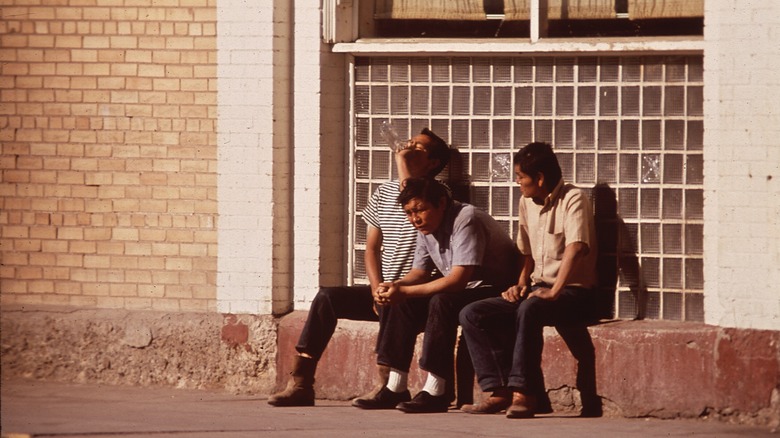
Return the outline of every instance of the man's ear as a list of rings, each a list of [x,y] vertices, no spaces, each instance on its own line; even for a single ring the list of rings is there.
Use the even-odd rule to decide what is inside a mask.
[[[540,188],[544,188],[544,174],[538,171],[536,181],[538,187]]]

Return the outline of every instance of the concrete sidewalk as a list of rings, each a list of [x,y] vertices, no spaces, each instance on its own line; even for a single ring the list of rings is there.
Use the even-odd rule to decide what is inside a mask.
[[[318,437],[385,436],[488,436],[493,437],[514,436],[643,437],[705,436],[710,437],[778,437],[767,429],[731,425],[714,421],[605,418],[586,419],[554,414],[541,416],[530,420],[508,420],[503,415],[473,416],[454,410],[444,414],[409,415],[396,411],[364,411],[352,407],[346,402],[318,400],[316,407],[300,408],[273,408],[262,398],[213,391],[72,384],[14,379],[2,381],[0,407],[3,437],[165,437],[211,437],[304,436]]]

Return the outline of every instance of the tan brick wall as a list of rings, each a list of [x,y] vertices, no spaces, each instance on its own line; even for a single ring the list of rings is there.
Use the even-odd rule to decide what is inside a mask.
[[[0,142],[2,146],[0,192],[1,303],[76,305],[99,307],[185,311],[216,310],[216,203],[216,0],[0,0]]]

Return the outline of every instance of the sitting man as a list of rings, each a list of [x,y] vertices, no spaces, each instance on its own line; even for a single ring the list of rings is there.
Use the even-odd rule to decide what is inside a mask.
[[[418,135],[408,141],[406,147],[396,153],[395,159],[400,179],[382,184],[371,197],[362,216],[368,227],[366,242],[365,263],[370,285],[331,287],[321,287],[312,303],[307,319],[296,346],[298,353],[294,359],[292,376],[285,390],[270,397],[267,402],[274,406],[310,406],[314,404],[314,377],[317,364],[333,334],[339,319],[378,321],[374,306],[374,298],[381,282],[398,280],[412,268],[417,231],[407,220],[405,214],[396,201],[403,180],[408,177],[435,176],[446,166],[450,157],[450,149],[442,139],[426,128]],[[372,397],[387,383],[388,367],[378,366],[380,385],[365,397]]]
[[[412,270],[399,281],[381,283],[377,304],[383,307],[380,329],[384,334],[378,342],[378,362],[390,367],[389,383],[374,398],[361,400],[355,406],[366,409],[388,409],[397,408],[408,413],[446,412],[452,399],[454,376],[454,351],[460,310],[469,303],[489,297],[496,297],[517,279],[517,251],[506,230],[487,213],[471,205],[453,201],[447,188],[435,180],[409,178],[398,199],[410,221],[419,231]],[[407,385],[407,378],[417,335],[423,330],[424,336],[420,367],[429,373],[424,387],[411,401]],[[431,277],[435,268],[441,276]]]
[[[590,289],[595,283],[596,242],[594,220],[589,198],[583,191],[563,182],[560,167],[551,146],[545,143],[530,143],[514,156],[514,169],[522,195],[519,205],[519,225],[517,244],[521,254],[521,272],[516,284],[504,291],[501,296],[472,303],[462,310],[460,320],[480,387],[491,395],[478,405],[464,405],[461,410],[474,414],[495,413],[505,410],[508,418],[533,418],[536,408],[536,395],[544,390],[541,365],[544,326],[556,326],[579,362],[578,385],[583,397],[583,416],[600,416],[600,402],[596,407],[594,348],[585,323],[592,298]],[[583,379],[588,374],[592,379]]]

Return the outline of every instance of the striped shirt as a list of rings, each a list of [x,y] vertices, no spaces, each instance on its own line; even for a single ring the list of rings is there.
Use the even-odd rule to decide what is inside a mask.
[[[381,272],[382,270],[383,281],[394,281],[400,279],[411,269],[414,256],[417,232],[413,225],[408,221],[402,208],[397,202],[397,198],[400,193],[400,186],[398,181],[391,181],[381,185],[372,195],[362,213],[363,220],[369,225],[379,229],[382,233]]]

